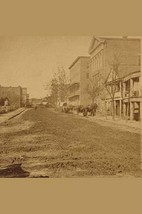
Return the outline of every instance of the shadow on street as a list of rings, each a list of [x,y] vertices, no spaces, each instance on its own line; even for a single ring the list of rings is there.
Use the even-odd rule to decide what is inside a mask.
[[[10,165],[2,169],[0,169],[0,178],[4,178],[2,177],[9,178],[22,178],[29,177],[30,173],[29,172],[22,169],[21,164],[12,164],[14,165]]]

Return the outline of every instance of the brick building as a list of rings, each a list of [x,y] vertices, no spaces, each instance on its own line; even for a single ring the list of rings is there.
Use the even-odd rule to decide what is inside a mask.
[[[70,80],[69,93],[68,97],[69,99],[69,103],[74,106],[82,105],[85,106],[89,104],[90,102],[90,98],[87,92],[87,88],[89,77],[89,65],[90,57],[84,56],[79,56],[71,65],[69,68],[70,70]]]
[[[9,100],[10,107],[11,106],[13,106],[13,108],[17,108],[21,107],[22,103],[22,88],[20,86],[16,87],[6,87],[0,86],[0,98],[8,98]]]
[[[28,94],[26,94],[26,106],[29,106],[30,102],[29,103],[30,97],[30,95]]]
[[[15,87],[10,87],[12,86],[8,87],[0,86],[0,98],[4,98],[2,99],[8,98],[9,102],[9,104],[13,109],[18,108],[24,106],[26,106],[27,102],[27,101],[29,98],[27,92],[27,88],[22,88],[21,86]]]
[[[90,78],[94,78],[95,79],[98,74],[101,74],[101,78],[102,77],[104,82],[105,82],[109,74],[115,65],[116,64],[119,68],[119,74],[121,77],[126,76],[136,71],[139,71],[140,61],[140,39],[136,39],[125,37],[118,38],[108,37],[93,37],[91,43],[89,50],[90,58]],[[102,113],[104,113],[105,109],[104,97],[96,97],[96,101],[98,104],[99,108]],[[104,87],[104,93],[105,97],[107,93]]]
[[[22,88],[22,106],[26,106],[27,104],[27,88]]]

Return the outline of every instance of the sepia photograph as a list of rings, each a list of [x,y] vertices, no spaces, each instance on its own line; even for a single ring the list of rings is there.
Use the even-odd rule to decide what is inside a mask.
[[[142,99],[141,58],[141,38],[132,36],[99,36],[92,35],[88,36],[0,36],[0,178],[140,178],[142,175],[142,165],[141,160],[142,156],[141,139]]]

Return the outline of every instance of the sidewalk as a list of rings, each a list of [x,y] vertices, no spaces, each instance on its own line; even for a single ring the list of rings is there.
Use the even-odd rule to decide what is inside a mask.
[[[112,116],[107,116],[107,119],[105,116],[97,115],[93,117],[94,116],[90,116],[84,117],[81,112],[78,116],[76,112],[72,113],[77,116],[81,117],[92,122],[95,122],[103,126],[112,127],[122,131],[127,131],[135,133],[142,134],[142,123],[139,121],[133,121],[122,119],[116,117],[115,120],[112,120]]]
[[[0,114],[0,124],[8,120],[13,118],[14,117],[18,115],[26,110],[26,108],[22,107],[24,108],[20,108],[14,111],[8,113]]]
[[[131,132],[138,133],[140,134],[142,130],[142,125],[140,121],[133,121],[127,120],[116,118],[115,117],[115,121],[114,119],[113,121],[111,116],[107,116],[107,119],[105,116],[101,116],[97,115],[93,117],[91,116],[87,116],[89,117],[85,118],[91,121],[95,122],[101,125],[106,126],[117,128],[122,131],[127,131]]]

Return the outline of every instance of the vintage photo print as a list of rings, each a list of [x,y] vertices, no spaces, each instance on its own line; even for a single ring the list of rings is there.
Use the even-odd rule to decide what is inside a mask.
[[[88,36],[0,36],[0,178],[103,178],[136,178],[141,177],[141,171],[142,167],[141,162],[142,153],[141,144],[142,97],[141,60],[141,38],[132,36],[99,36],[92,35]]]

